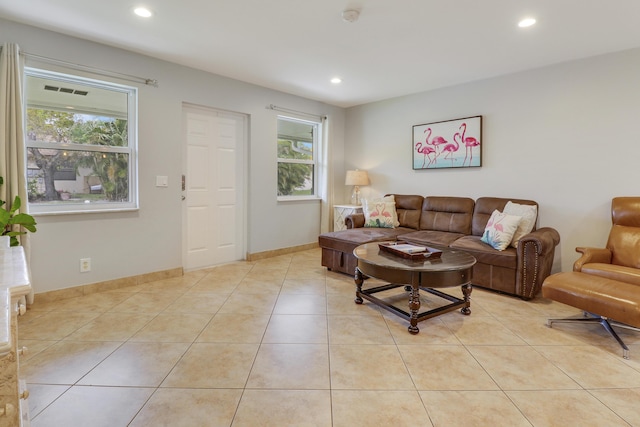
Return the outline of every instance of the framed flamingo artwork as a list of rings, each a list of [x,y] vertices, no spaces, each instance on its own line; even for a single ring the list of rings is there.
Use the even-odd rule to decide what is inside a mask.
[[[482,163],[482,115],[464,118],[423,124],[413,126],[412,158],[414,170],[429,169],[457,168],[480,167]]]

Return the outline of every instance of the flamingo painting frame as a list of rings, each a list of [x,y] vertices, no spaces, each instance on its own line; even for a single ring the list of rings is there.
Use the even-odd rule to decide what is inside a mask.
[[[412,131],[412,161],[414,170],[457,168],[470,168],[482,166],[482,116],[473,116],[464,118],[414,125]]]

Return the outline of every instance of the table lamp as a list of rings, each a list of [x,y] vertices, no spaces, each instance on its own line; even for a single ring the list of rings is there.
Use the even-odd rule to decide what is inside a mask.
[[[369,179],[367,172],[356,169],[357,170],[347,170],[346,176],[345,185],[350,185],[354,186],[351,201],[352,204],[358,206],[361,204],[360,193],[360,186],[368,185],[370,184]]]

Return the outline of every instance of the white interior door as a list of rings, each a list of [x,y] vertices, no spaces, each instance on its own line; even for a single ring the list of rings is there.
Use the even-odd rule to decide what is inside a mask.
[[[247,119],[244,115],[188,105],[183,105],[183,128],[185,156],[183,194],[183,267],[187,270],[203,268],[223,263],[244,259],[245,247],[245,155]]]

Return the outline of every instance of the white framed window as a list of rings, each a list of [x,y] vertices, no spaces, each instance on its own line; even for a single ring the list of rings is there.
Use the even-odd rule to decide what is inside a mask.
[[[313,121],[305,120],[282,116],[278,116],[277,155],[277,167],[278,179],[277,194],[278,200],[293,200],[318,198],[318,164],[320,151],[319,147],[321,123]]]
[[[25,123],[28,197],[30,214],[44,214],[133,210],[138,208],[137,175],[137,88],[114,83],[32,68],[25,68]]]

